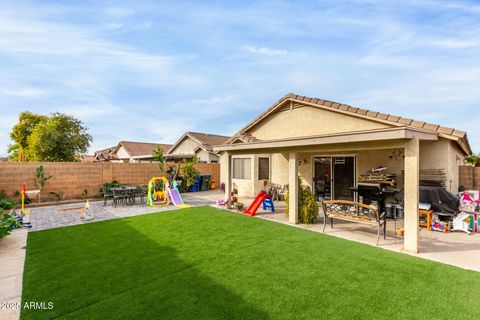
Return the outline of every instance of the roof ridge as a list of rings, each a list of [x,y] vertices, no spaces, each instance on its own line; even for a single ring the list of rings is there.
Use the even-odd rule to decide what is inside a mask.
[[[345,104],[323,99],[291,94],[289,94],[285,97],[292,99],[324,106],[326,107],[344,111],[351,113],[359,114],[366,117],[400,124],[407,125],[432,131],[444,134],[451,135],[461,138],[463,138],[466,132],[449,127],[445,127],[440,125],[422,121],[417,121],[413,119],[407,118],[401,116],[384,113],[352,106]]]
[[[190,131],[185,132],[188,134],[198,134],[202,135],[213,136],[224,137],[228,138],[231,136],[226,136],[217,134],[207,133],[198,132]]]

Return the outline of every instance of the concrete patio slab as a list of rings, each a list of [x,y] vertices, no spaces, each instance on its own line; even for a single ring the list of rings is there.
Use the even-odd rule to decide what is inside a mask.
[[[389,220],[387,224],[387,235],[386,239],[381,237],[378,247],[392,251],[405,253],[415,256],[475,271],[480,271],[480,233],[473,233],[469,235],[465,233],[457,232],[451,232],[445,233],[429,231],[424,228],[419,228],[419,243],[420,251],[417,255],[404,251],[403,237],[395,237],[395,229],[393,221]],[[369,245],[376,246],[377,232],[376,227],[366,225],[352,222],[336,220],[333,229],[327,224],[324,234],[362,243]],[[316,232],[323,233],[323,218],[320,218],[316,224],[309,225],[301,224],[295,225],[289,224],[288,219],[285,213],[285,203],[279,202],[275,202],[277,212],[273,213],[260,210],[256,217]],[[397,221],[396,227],[403,227],[403,220]],[[246,203],[250,203],[254,199],[241,199]]]
[[[22,290],[22,284],[24,265],[26,250],[26,246],[28,231],[25,229],[17,229],[12,232],[12,234],[3,239],[0,240],[0,303],[2,303],[2,308],[0,308],[0,319],[4,320],[15,320],[20,318],[20,309]]]

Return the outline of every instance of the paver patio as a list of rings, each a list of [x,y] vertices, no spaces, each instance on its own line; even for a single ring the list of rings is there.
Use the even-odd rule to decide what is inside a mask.
[[[29,230],[34,231],[69,226],[78,224],[89,223],[80,221],[79,217],[81,208],[84,206],[84,202],[64,205],[54,206],[36,207],[31,210],[31,218],[32,228]],[[92,201],[90,205],[95,215],[93,222],[121,218],[134,216],[170,210],[178,209],[172,205],[166,206],[158,206],[154,207],[148,206],[144,203],[143,204],[137,199],[136,204],[129,206],[118,205],[116,208],[112,206],[111,200],[104,206],[103,201]],[[211,200],[202,198],[205,193],[198,192],[199,195],[191,194],[183,195],[185,202],[192,206],[205,205],[212,204]],[[219,195],[216,191],[208,193],[210,195]]]

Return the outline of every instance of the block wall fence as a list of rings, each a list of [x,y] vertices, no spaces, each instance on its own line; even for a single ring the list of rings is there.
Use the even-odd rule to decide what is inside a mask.
[[[466,190],[480,190],[480,167],[464,166],[460,166],[459,169],[459,186],[463,186]]]
[[[50,192],[64,192],[64,199],[71,199],[80,198],[86,192],[89,198],[100,194],[101,186],[105,183],[109,183],[115,180],[123,184],[131,184],[135,185],[146,184],[152,177],[165,175],[159,168],[157,163],[83,163],[61,162],[0,162],[0,191],[4,191],[9,197],[16,198],[15,193],[20,191],[22,183],[25,182],[28,190],[36,189],[34,182],[34,176],[36,167],[43,165],[46,176],[53,176],[47,182],[42,192],[42,199],[54,199]],[[220,164],[217,163],[211,164],[200,163],[195,165],[198,171],[203,174],[209,174],[217,182],[217,188],[220,184]],[[168,168],[169,164],[164,167]]]

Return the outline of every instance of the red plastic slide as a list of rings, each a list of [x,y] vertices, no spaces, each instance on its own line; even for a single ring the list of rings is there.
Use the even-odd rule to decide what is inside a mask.
[[[245,212],[242,213],[252,216],[256,216],[255,215],[258,209],[264,200],[269,197],[268,193],[262,192],[258,194],[254,201]]]

